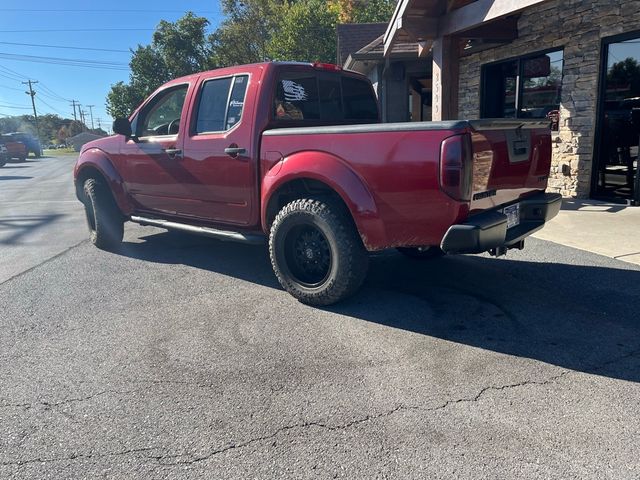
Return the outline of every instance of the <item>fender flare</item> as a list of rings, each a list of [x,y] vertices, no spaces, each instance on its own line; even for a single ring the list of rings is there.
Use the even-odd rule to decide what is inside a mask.
[[[91,175],[90,171],[97,171],[104,179],[107,183],[118,206],[123,214],[130,215],[134,209],[121,176],[108,156],[105,152],[97,148],[91,148],[81,153],[74,169],[74,180],[76,191],[76,196],[82,201],[81,197],[82,181],[86,177]]]
[[[322,182],[332,189],[343,201],[349,210],[357,228],[366,250],[377,250],[386,243],[386,232],[378,210],[376,202],[365,182],[346,162],[335,156],[322,151],[306,151],[297,153],[283,159],[270,170],[263,178],[261,192],[261,221],[266,234],[268,229],[267,209],[270,201],[276,192],[290,182],[302,179],[310,179]]]

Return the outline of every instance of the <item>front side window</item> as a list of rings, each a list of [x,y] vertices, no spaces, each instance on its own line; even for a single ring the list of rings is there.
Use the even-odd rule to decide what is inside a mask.
[[[144,110],[136,123],[136,131],[138,136],[143,137],[150,136],[177,135],[179,132],[179,125],[183,107],[186,96],[188,85],[181,85],[158,94]]]
[[[523,118],[542,119],[547,118],[553,121],[553,128],[557,129],[557,118],[560,102],[563,65],[563,51],[553,52],[521,58],[495,64],[483,66],[482,70],[483,86],[481,115],[485,118]]]
[[[196,124],[196,134],[201,134],[209,132],[219,132],[228,130],[234,126],[240,121],[243,111],[245,97],[248,81],[248,75],[231,77],[209,80],[204,83],[199,103]]]

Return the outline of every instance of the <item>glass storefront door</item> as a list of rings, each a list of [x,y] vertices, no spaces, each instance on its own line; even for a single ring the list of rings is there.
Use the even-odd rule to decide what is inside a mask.
[[[618,200],[625,200],[638,204],[640,200],[640,179],[638,179],[638,158],[640,139],[640,34],[635,38],[604,44],[603,55],[606,60],[606,70],[601,81],[599,123],[599,145],[595,157],[597,166],[594,179],[595,189],[594,196]]]

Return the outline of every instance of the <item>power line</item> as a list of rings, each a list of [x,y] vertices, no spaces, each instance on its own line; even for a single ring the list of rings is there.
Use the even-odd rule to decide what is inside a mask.
[[[23,74],[9,68],[5,66],[0,65],[0,68],[12,75],[13,75],[19,78],[20,79],[26,78],[27,76]]]
[[[22,89],[12,87],[4,85],[0,85],[0,88],[4,88],[17,91],[22,91]]]
[[[31,9],[9,8],[0,8],[0,11],[9,12],[30,12],[37,13],[35,12],[60,13],[72,13],[76,12],[83,13],[142,13],[149,14],[149,9],[119,9],[115,11],[112,9]],[[153,13],[186,13],[188,10],[163,10],[153,9]],[[198,10],[197,12],[191,11],[194,13],[218,13],[217,11],[211,10]]]
[[[28,62],[60,65],[102,69],[109,70],[120,70],[125,71],[129,69],[128,65],[125,63],[96,61],[92,60],[54,57],[34,56],[30,55],[12,54],[0,52],[0,58],[11,60]]]
[[[88,29],[38,29],[16,30],[0,30],[0,33],[40,33],[63,32],[103,32],[126,31],[138,32],[151,31],[156,31],[152,28],[145,29],[135,28],[118,28],[92,29],[86,28]]]
[[[0,103],[0,108],[18,109],[23,110],[31,110],[31,107],[22,106],[18,106],[2,105]]]
[[[63,117],[67,116],[66,115],[56,108],[52,106],[43,100],[41,96],[40,98],[40,102],[47,106],[53,111]]]
[[[50,88],[45,84],[44,85],[41,81],[41,89],[45,89],[44,90],[49,93],[45,96],[51,97],[55,97],[60,101],[69,102],[70,100],[57,93]]]
[[[112,52],[125,53],[131,53],[130,50],[107,49],[101,48],[80,47],[70,46],[51,45],[11,42],[0,41],[0,44],[20,46],[37,47],[47,48],[79,50],[90,51]]]

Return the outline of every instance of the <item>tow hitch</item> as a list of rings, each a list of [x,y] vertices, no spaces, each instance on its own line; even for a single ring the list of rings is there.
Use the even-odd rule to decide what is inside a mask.
[[[523,239],[516,243],[509,246],[502,246],[494,248],[489,250],[490,255],[497,257],[502,256],[506,254],[508,250],[513,249],[523,250],[525,245],[525,240]]]

